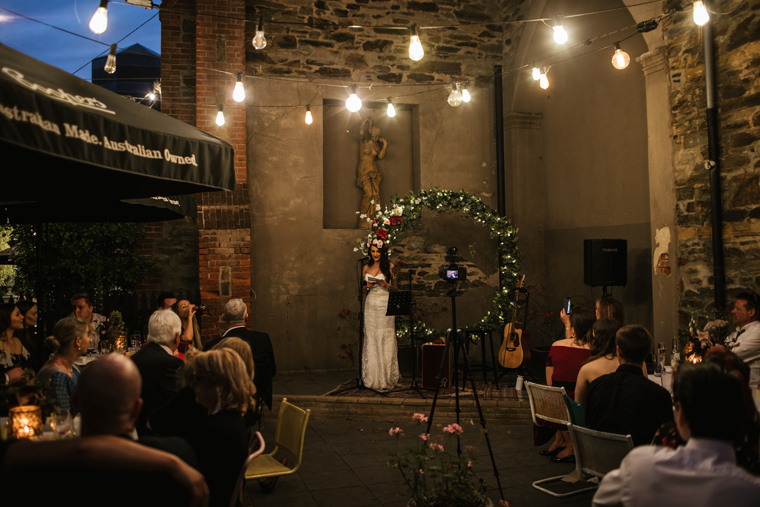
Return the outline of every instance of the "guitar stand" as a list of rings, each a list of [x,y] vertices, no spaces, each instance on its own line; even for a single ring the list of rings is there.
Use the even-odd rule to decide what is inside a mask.
[[[486,428],[486,423],[480,403],[476,387],[469,366],[469,361],[466,348],[459,340],[456,324],[456,289],[454,285],[449,292],[452,303],[452,327],[445,345],[436,380],[436,386],[427,426],[426,434],[430,434],[435,410],[440,389],[444,367],[447,361],[451,344],[454,343],[454,365],[451,384],[455,390],[455,403],[456,421],[461,427],[460,418],[461,412],[458,379],[458,370],[457,366],[460,349],[462,354],[465,367],[465,378],[463,384],[469,379],[478,413],[481,427],[481,432],[485,439],[489,453],[494,474],[498,487],[501,499],[505,500],[488,432]],[[457,434],[457,454],[461,457],[461,438]]]
[[[346,386],[349,381],[345,382],[339,387],[325,394],[328,395],[334,395],[353,390],[367,390],[385,397],[388,393],[376,390],[365,386],[362,377],[362,366],[364,335],[364,314],[363,309],[365,280],[360,279],[358,295],[359,307],[359,348],[357,376],[353,379],[355,384]],[[363,264],[365,258],[358,260],[358,267]]]

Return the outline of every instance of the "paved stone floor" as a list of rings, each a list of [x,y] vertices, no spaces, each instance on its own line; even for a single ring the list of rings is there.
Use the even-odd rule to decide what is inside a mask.
[[[281,478],[271,494],[262,494],[254,480],[247,485],[244,496],[245,504],[258,507],[281,506],[330,506],[341,507],[378,506],[405,507],[404,488],[399,471],[386,466],[389,453],[412,444],[425,427],[417,427],[401,406],[397,423],[350,420],[349,416],[326,419],[315,418],[310,422],[306,436],[303,466],[296,474]],[[590,506],[592,493],[588,492],[564,498],[556,498],[534,489],[531,485],[534,480],[570,473],[575,465],[554,463],[538,455],[532,440],[532,426],[525,424],[509,426],[496,421],[486,422],[504,496],[513,507],[542,506]],[[278,374],[273,388],[277,398],[290,395],[322,395],[352,377],[352,372],[308,372],[304,373]],[[498,505],[499,492],[485,441],[481,439],[480,426],[464,425],[463,445],[472,444],[476,446],[474,468],[487,480],[489,497]],[[265,410],[262,432],[271,449],[276,423],[276,414]],[[388,434],[389,427],[396,424],[403,428],[406,434],[399,442]],[[454,421],[436,419],[436,423],[449,423]]]

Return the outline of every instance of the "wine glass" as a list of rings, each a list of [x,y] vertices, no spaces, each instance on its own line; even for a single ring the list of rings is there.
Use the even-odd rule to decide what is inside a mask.
[[[56,411],[52,416],[51,426],[59,439],[63,439],[71,437],[72,433],[72,420],[71,415],[68,410]]]
[[[667,351],[663,343],[657,343],[657,367],[655,373],[656,376],[660,376],[664,373],[666,353]]]

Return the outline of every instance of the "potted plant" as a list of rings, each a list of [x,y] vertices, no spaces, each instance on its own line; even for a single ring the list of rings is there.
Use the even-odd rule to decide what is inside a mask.
[[[485,507],[494,505],[485,495],[486,487],[485,480],[476,476],[472,467],[474,446],[467,446],[464,453],[450,452],[456,445],[456,440],[465,432],[459,424],[453,423],[440,428],[440,434],[423,433],[416,437],[414,444],[405,450],[392,453],[387,465],[400,471],[410,497],[408,507]],[[399,442],[404,435],[404,429],[397,427],[389,429],[389,435],[396,438]],[[416,412],[411,419],[418,424],[429,421],[426,416]],[[506,500],[501,500],[500,506],[508,507]]]

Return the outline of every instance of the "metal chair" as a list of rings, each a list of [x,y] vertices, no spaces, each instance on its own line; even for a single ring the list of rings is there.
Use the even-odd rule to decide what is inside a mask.
[[[242,494],[246,471],[250,463],[258,456],[262,454],[265,449],[265,442],[263,437],[259,431],[256,431],[253,437],[249,450],[249,455],[242,467],[235,487],[231,496],[230,507],[235,507],[239,504],[242,504]],[[259,445],[254,451],[253,449],[257,441]]]
[[[599,484],[599,480],[612,470],[618,468],[622,460],[633,447],[631,435],[621,435],[603,432],[577,426],[567,423],[567,427],[573,443],[576,461],[576,470],[566,476],[558,476],[537,481],[532,484],[534,488],[556,497],[564,497],[596,489]],[[576,482],[586,480],[586,486],[574,489],[568,492],[560,492],[549,490],[541,485],[555,481]]]
[[[555,387],[538,384],[530,382],[526,382],[525,384],[531,409],[531,415],[535,426],[539,428],[546,427],[557,430],[564,430],[566,424],[570,422],[570,415],[563,398],[566,393],[564,387]],[[535,445],[540,445],[544,442],[538,442],[534,441]]]
[[[304,439],[311,410],[304,410],[290,403],[284,398],[281,402],[275,436],[275,447],[271,453],[261,455],[253,459],[245,471],[245,480],[270,478],[293,474],[298,470],[302,462]],[[294,461],[294,466],[291,468],[274,458],[280,448],[287,452]]]

